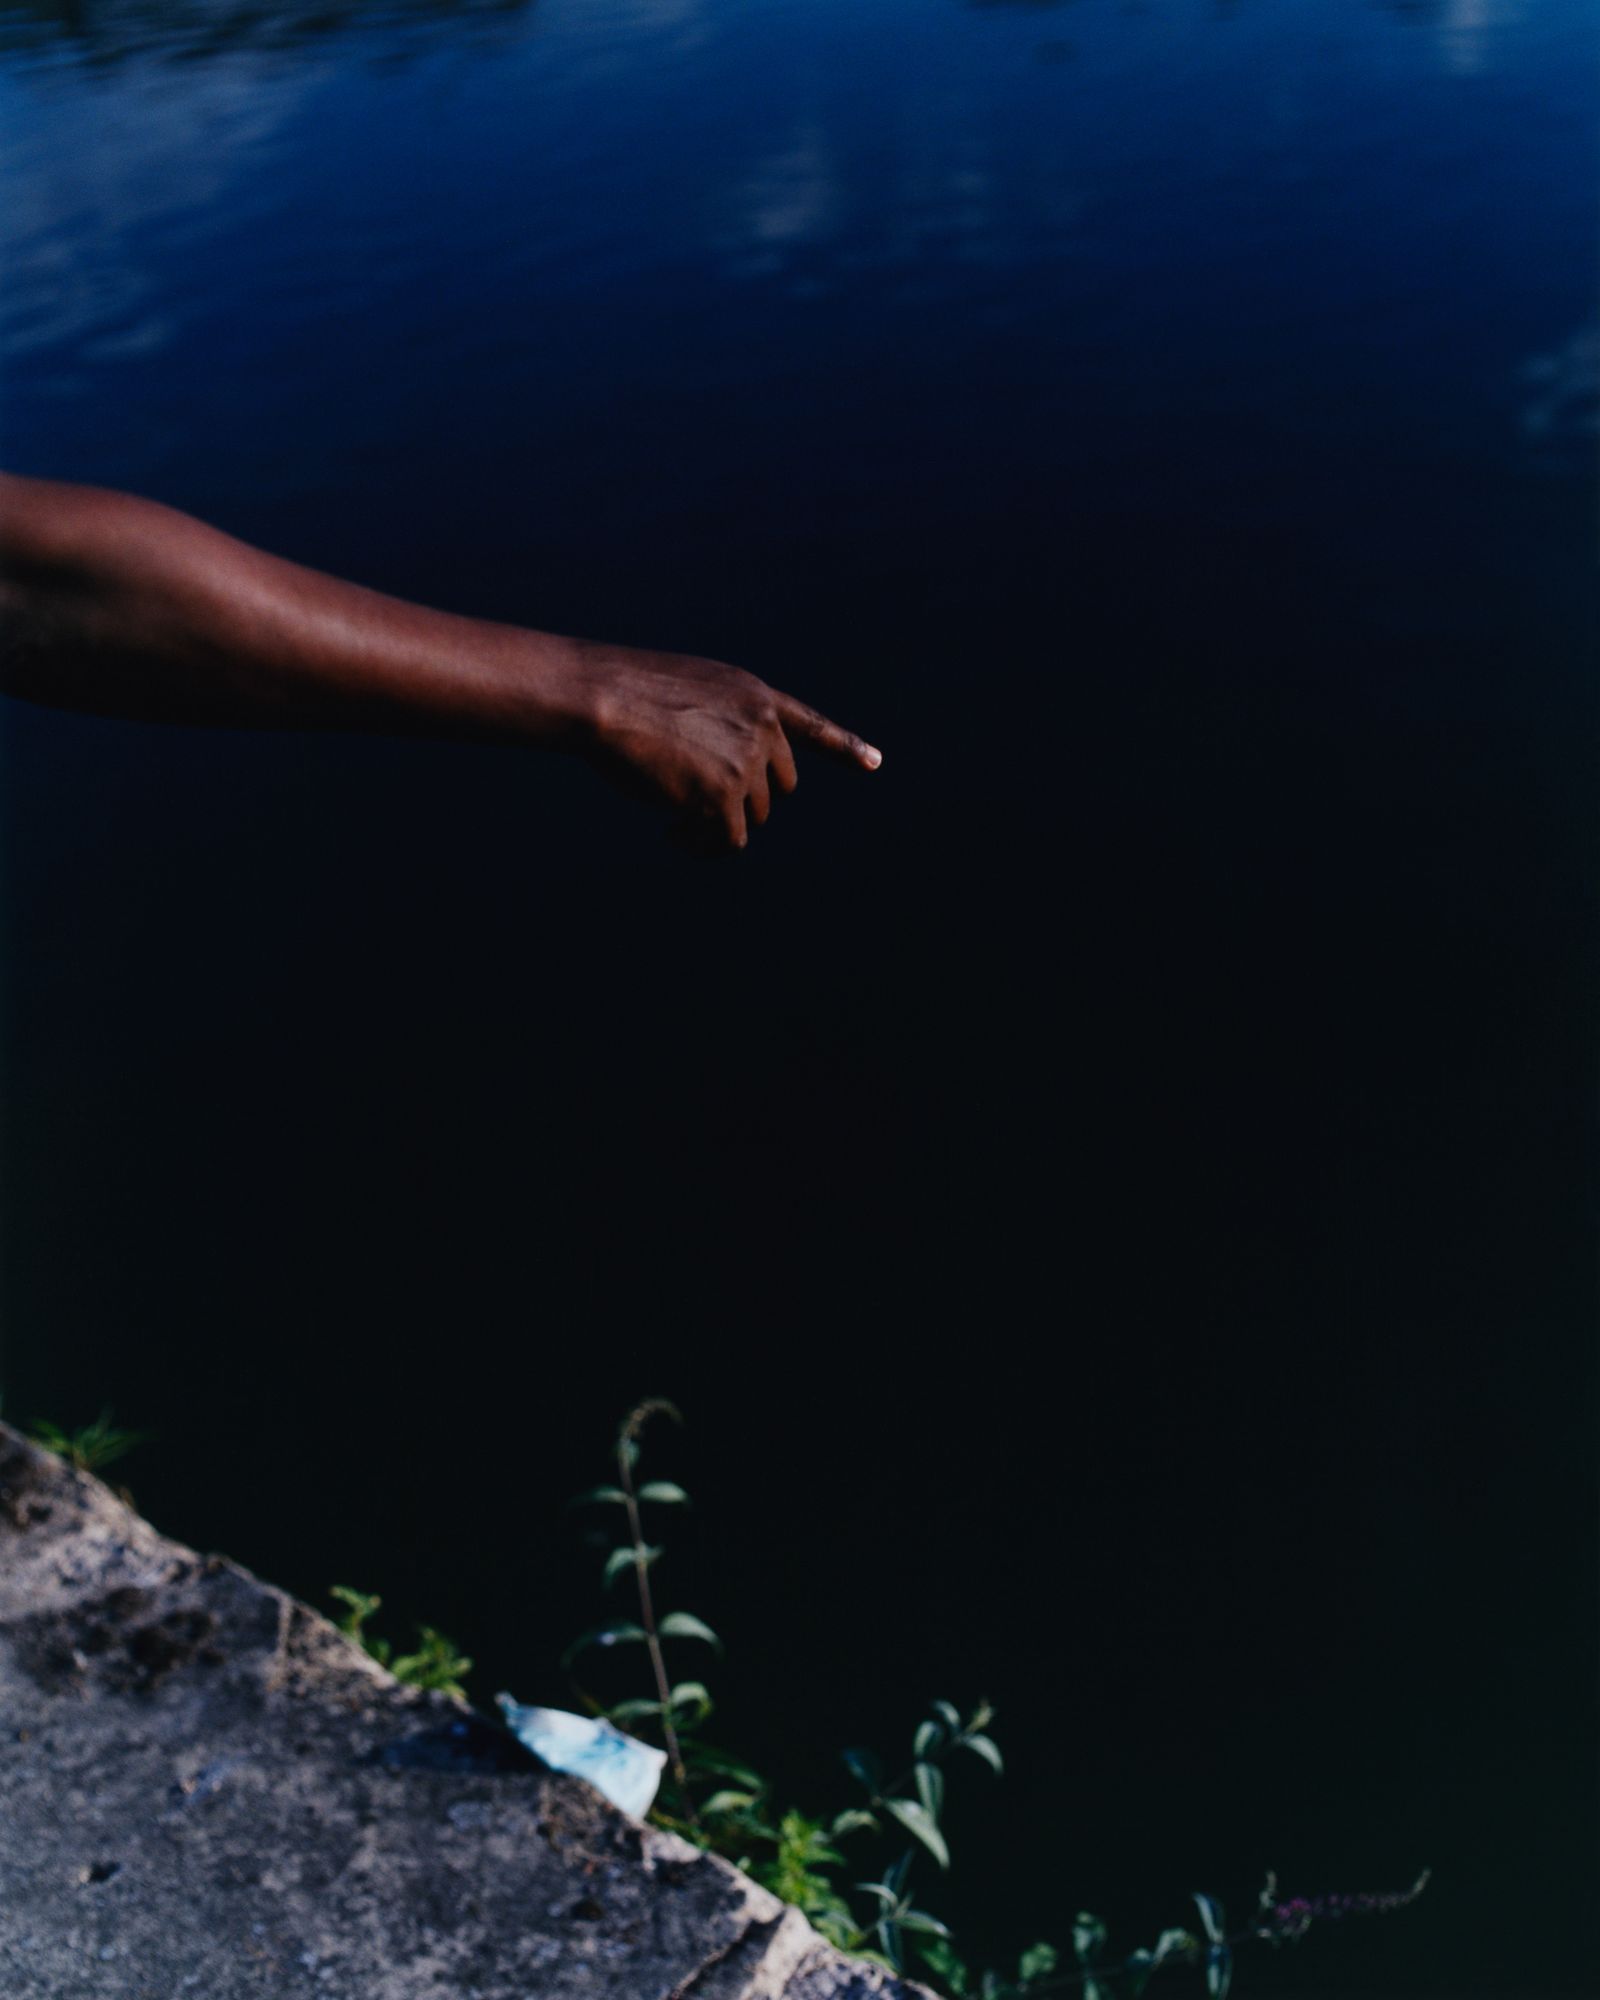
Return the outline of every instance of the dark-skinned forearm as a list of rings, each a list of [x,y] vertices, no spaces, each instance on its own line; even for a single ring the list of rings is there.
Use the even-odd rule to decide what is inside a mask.
[[[266,554],[165,506],[110,491],[0,475],[0,687],[39,702],[129,718],[255,727],[342,728],[411,733],[577,750],[626,789],[651,800],[718,844],[740,847],[798,781],[794,743],[870,771],[882,762],[879,750],[798,699],[725,662],[545,634],[410,604]]]
[[[121,493],[0,475],[0,685],[22,698],[128,718],[248,726],[359,728],[565,745],[582,735],[587,721],[584,649],[579,642],[415,606],[267,554],[169,508]]]

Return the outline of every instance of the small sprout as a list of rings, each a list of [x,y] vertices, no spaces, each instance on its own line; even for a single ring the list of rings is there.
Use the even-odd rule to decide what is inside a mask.
[[[418,1646],[412,1653],[394,1658],[390,1663],[391,1672],[404,1684],[465,1699],[465,1690],[462,1684],[474,1665],[472,1659],[461,1654],[452,1641],[433,1627],[418,1626]]]
[[[1093,1914],[1080,1911],[1075,1920],[1073,1934],[1073,1948],[1079,1965],[1088,1966],[1098,1958],[1105,1945],[1107,1934],[1105,1923]]]
[[[347,1606],[344,1615],[337,1620],[337,1628],[347,1636],[360,1641],[363,1625],[381,1608],[382,1600],[379,1595],[364,1593],[349,1586],[337,1585],[330,1587],[329,1595]]]
[[[72,1432],[46,1420],[38,1420],[29,1427],[35,1441],[64,1458],[80,1472],[94,1473],[113,1463],[150,1439],[151,1434],[120,1429],[113,1424],[111,1410],[105,1407],[91,1423]]]
[[[1024,1985],[1046,1976],[1057,1969],[1059,1962],[1059,1954],[1055,1947],[1045,1942],[1039,1942],[1024,1951],[1019,1961],[1018,1973],[1019,1981]]]
[[[929,1939],[918,1938],[916,1949],[932,1971],[958,2000],[965,2000],[969,1990],[969,1968],[945,1938],[936,1937]]]
[[[404,1684],[465,1698],[463,1682],[475,1663],[457,1650],[453,1642],[431,1626],[418,1626],[418,1644],[414,1652],[396,1657],[391,1640],[369,1634],[365,1628],[383,1604],[380,1596],[343,1585],[331,1586],[329,1594],[346,1608],[337,1621],[337,1628]]]

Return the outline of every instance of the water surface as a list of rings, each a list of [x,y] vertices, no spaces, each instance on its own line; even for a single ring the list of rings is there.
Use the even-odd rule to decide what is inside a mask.
[[[960,4],[960,0],[539,0],[536,6],[155,7],[0,5],[0,439],[14,467],[147,491],[298,559],[453,608],[738,659],[884,744],[880,778],[816,769],[742,863],[695,871],[578,769],[457,747],[177,733],[6,710],[7,1411],[81,1421],[104,1401],[163,1438],[129,1473],[159,1523],[313,1595],[350,1580],[461,1636],[492,1687],[560,1700],[559,1646],[591,1617],[592,1565],[558,1515],[634,1394],[673,1393],[692,1421],[666,1455],[701,1500],[671,1583],[730,1640],[719,1723],[814,1804],[833,1796],[812,1746],[897,1739],[927,1695],[993,1696],[1012,1769],[953,1800],[950,1915],[976,1947],[1010,1952],[1090,1905],[1133,1936],[1181,1917],[1190,1886],[1247,1899],[1268,1864],[1291,1891],[1437,1881],[1417,1912],[1253,1968],[1246,1992],[1557,1995],[1594,1989],[1593,1454],[1594,20],[1578,1]]]

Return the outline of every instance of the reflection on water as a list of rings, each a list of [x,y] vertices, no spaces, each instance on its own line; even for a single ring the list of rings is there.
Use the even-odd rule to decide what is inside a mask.
[[[1498,31],[1512,26],[1522,14],[1527,0],[1448,0],[1439,22],[1440,41],[1448,66],[1457,73],[1468,75],[1481,71],[1489,60],[1492,36]]]
[[[815,123],[802,126],[790,144],[756,167],[743,187],[743,237],[754,251],[821,238],[837,218],[840,193],[824,130]]]
[[[1432,28],[1444,67],[1455,74],[1470,75],[1482,69],[1491,58],[1493,36],[1499,31],[1512,28],[1525,15],[1527,0],[1375,0],[1375,4],[1398,20]]]
[[[237,4],[237,0],[0,0],[0,53],[47,49],[69,52],[96,66],[142,57],[190,63],[241,49],[292,50],[357,31],[385,36],[390,54],[403,55],[409,35],[445,31],[455,36],[485,31],[526,12],[534,0],[319,0],[317,5],[274,4],[274,0]]]
[[[1586,326],[1558,349],[1532,357],[1519,372],[1527,391],[1522,413],[1523,434],[1539,463],[1585,469],[1591,465],[1594,442],[1600,438],[1600,326]]]
[[[316,71],[279,79],[268,89],[248,66],[225,64],[172,81],[146,75],[140,86],[80,101],[49,124],[9,118],[0,132],[0,176],[6,184],[0,251],[8,281],[0,293],[0,338],[11,357],[72,353],[82,365],[148,353],[171,338],[200,297],[164,282],[165,256],[150,249],[154,233],[167,236],[226,201],[281,126],[313,99],[323,80]]]

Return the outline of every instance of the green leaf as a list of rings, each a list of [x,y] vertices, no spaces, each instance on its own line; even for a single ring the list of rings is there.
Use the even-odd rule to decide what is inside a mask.
[[[364,1644],[362,1626],[381,1608],[382,1600],[379,1595],[361,1592],[349,1586],[337,1585],[330,1587],[330,1595],[346,1606],[345,1614],[337,1620],[337,1629],[346,1636]]]
[[[857,1882],[853,1886],[857,1891],[874,1896],[884,1907],[894,1906],[899,1900],[899,1890],[881,1882]]]
[[[640,1566],[647,1568],[656,1561],[663,1552],[662,1547],[643,1545],[636,1547],[630,1545],[614,1548],[606,1560],[602,1586],[608,1587],[625,1571],[636,1571]]]
[[[660,1620],[658,1630],[661,1637],[690,1638],[699,1639],[709,1644],[719,1653],[723,1651],[722,1643],[713,1630],[695,1615],[681,1611],[673,1611]]]
[[[700,1682],[684,1682],[671,1688],[669,1702],[679,1727],[695,1728],[711,1714],[714,1705],[708,1691]],[[693,1710],[692,1718],[685,1723],[678,1717],[678,1710]]]
[[[948,1927],[928,1913],[913,1909],[902,1909],[897,1913],[896,1922],[906,1930],[947,1939],[950,1935]]]
[[[944,1700],[935,1700],[930,1704],[944,1722],[952,1734],[959,1734],[962,1726],[960,1714],[953,1704]]]
[[[662,1711],[659,1701],[642,1698],[631,1698],[619,1702],[605,1711],[607,1719],[618,1725],[646,1717],[658,1717]]]
[[[925,1756],[930,1749],[940,1742],[944,1732],[938,1722],[929,1719],[921,1722],[916,1730],[914,1740],[914,1756],[919,1759]]]
[[[865,1829],[877,1831],[879,1823],[872,1813],[855,1807],[839,1812],[831,1822],[830,1831],[832,1837],[841,1838],[852,1832]]]
[[[1059,1954],[1053,1945],[1040,1941],[1023,1952],[1019,1961],[1018,1978],[1024,1984],[1043,1977],[1056,1970],[1059,1963]]]
[[[711,1747],[696,1743],[684,1747],[685,1761],[691,1770],[728,1778],[739,1786],[763,1794],[766,1789],[765,1781],[751,1768],[722,1752]]]
[[[1104,1922],[1090,1913],[1080,1911],[1075,1919],[1073,1935],[1073,1946],[1076,1959],[1081,1966],[1091,1964],[1104,1948],[1107,1934]]]
[[[967,1965],[942,1937],[925,1942],[919,1939],[916,1943],[917,1951],[934,1973],[958,2000],[967,2000],[969,1975]]]
[[[1157,1965],[1156,1957],[1147,1949],[1141,1948],[1131,1953],[1124,1965],[1125,1992],[1136,2000],[1142,1995]]]
[[[947,1846],[936,1822],[920,1802],[902,1799],[889,1799],[882,1801],[884,1808],[933,1855],[941,1868],[949,1868],[949,1854]]]
[[[1198,1941],[1193,1934],[1183,1928],[1168,1928],[1160,1934],[1155,1949],[1155,1957],[1158,1962],[1165,1962],[1176,1956],[1188,1955],[1198,1949]]]
[[[648,1636],[644,1628],[636,1623],[623,1622],[610,1624],[582,1634],[563,1654],[561,1662],[564,1669],[582,1651],[593,1646],[608,1647],[620,1644],[645,1642]]]
[[[639,1501],[660,1504],[690,1505],[690,1496],[680,1485],[669,1481],[651,1481],[640,1487],[637,1497]]]
[[[1226,2000],[1231,1982],[1232,1964],[1232,1952],[1225,1943],[1214,1943],[1208,1951],[1205,1970],[1206,1986],[1210,2000]]]
[[[971,1750],[989,1764],[997,1776],[1003,1776],[1003,1761],[998,1747],[987,1734],[978,1733],[961,1738],[961,1746]]]
[[[842,1760],[851,1773],[863,1784],[870,1793],[876,1794],[881,1783],[882,1767],[877,1757],[869,1749],[851,1748],[842,1752]]]
[[[114,1462],[150,1439],[151,1434],[121,1430],[112,1423],[112,1411],[106,1407],[92,1423],[69,1434],[56,1424],[41,1419],[30,1427],[35,1440],[64,1457],[79,1471],[93,1473]]]
[[[916,1763],[914,1775],[918,1796],[930,1819],[937,1823],[941,1816],[944,1793],[944,1775],[940,1768],[925,1761]]]
[[[452,1641],[431,1626],[418,1626],[418,1648],[412,1653],[394,1658],[388,1662],[391,1671],[403,1683],[427,1690],[463,1696],[465,1691],[461,1684],[474,1665],[472,1659],[459,1653]]]
[[[1213,1942],[1221,1942],[1225,1934],[1224,1914],[1221,1904],[1214,1898],[1200,1892],[1193,1892],[1193,1898],[1199,1910],[1207,1938]]]
[[[758,1804],[760,1795],[752,1791],[720,1790],[707,1799],[700,1809],[703,1816],[712,1816],[744,1811]]]
[[[626,1495],[621,1488],[609,1484],[590,1488],[572,1497],[566,1504],[573,1508],[588,1504],[605,1504],[626,1505]]]

